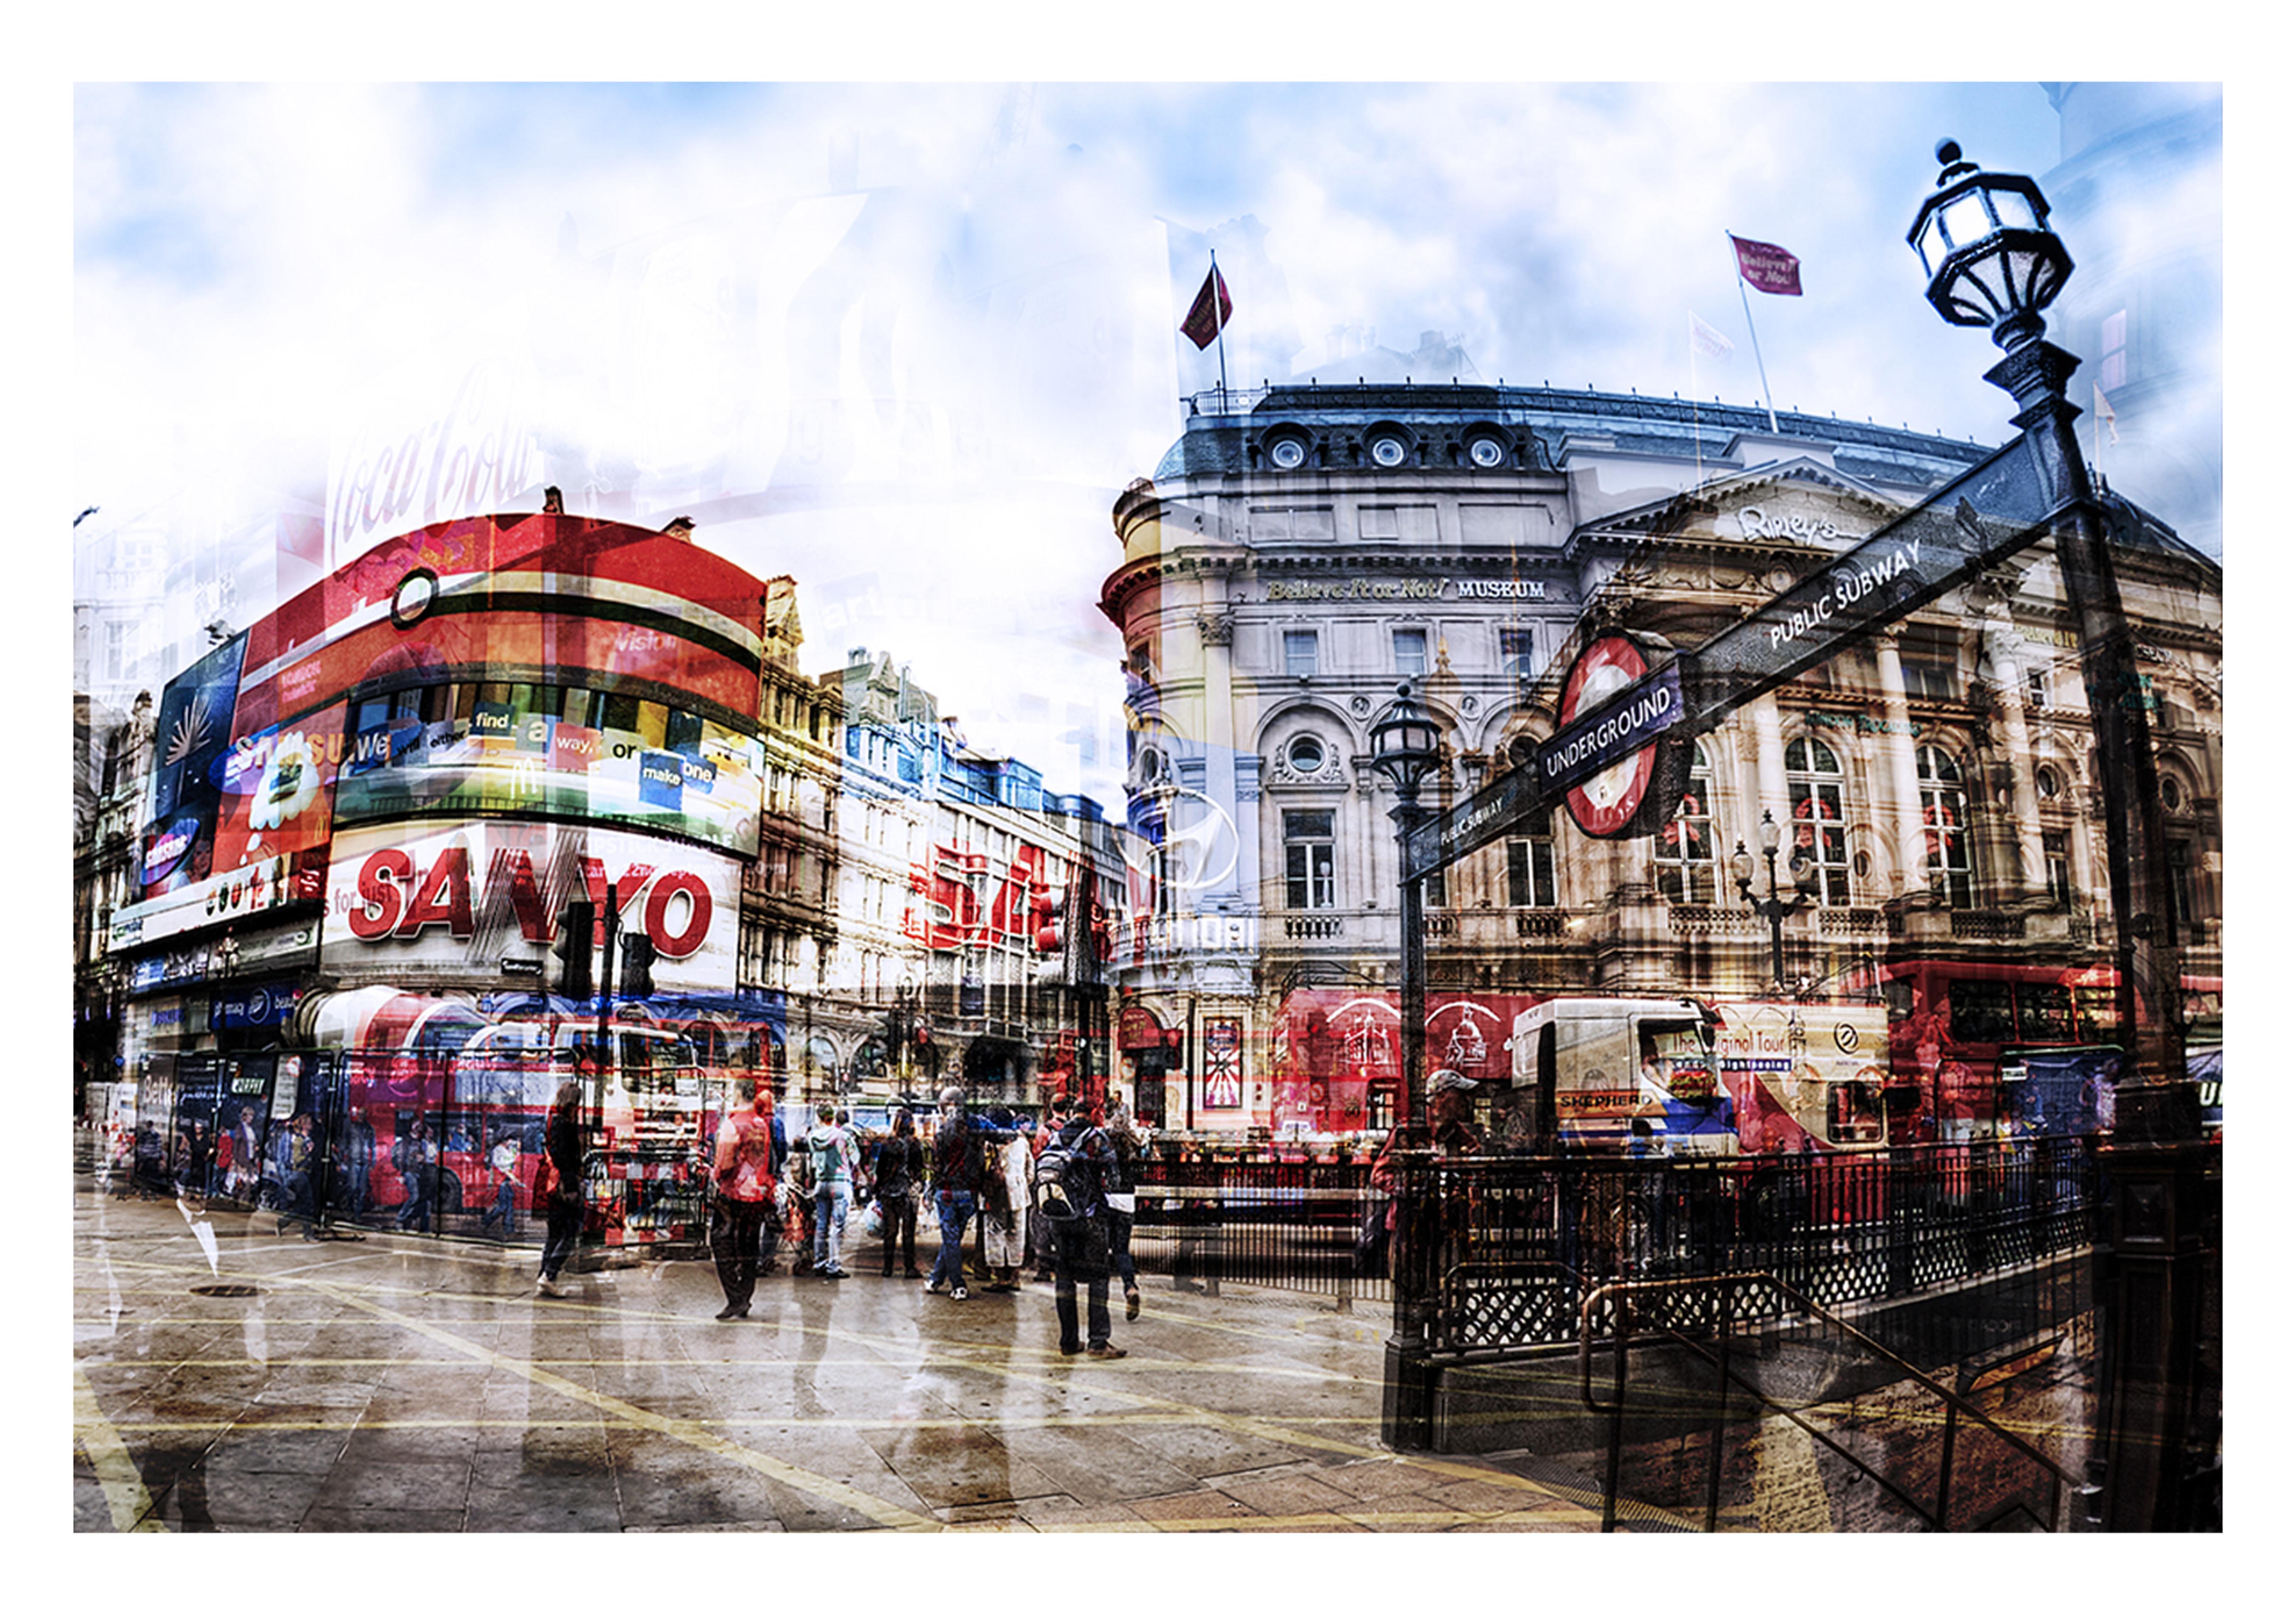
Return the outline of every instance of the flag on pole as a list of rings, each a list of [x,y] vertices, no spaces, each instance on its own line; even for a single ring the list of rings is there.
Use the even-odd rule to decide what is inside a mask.
[[[1772,295],[1801,296],[1798,258],[1777,245],[1739,238],[1733,234],[1730,237],[1735,251],[1741,277],[1746,283]]]
[[[1734,344],[1722,333],[1704,322],[1693,311],[1687,311],[1691,341],[1695,351],[1714,358],[1727,358],[1734,350]]]
[[[1209,272],[1206,280],[1179,329],[1200,350],[1210,346],[1228,322],[1233,308],[1227,289],[1215,265]]]
[[[2092,390],[2096,414],[2101,419],[2110,437],[2111,443],[2117,445],[2119,441],[2117,431],[2117,417],[2104,394],[2093,383]]]

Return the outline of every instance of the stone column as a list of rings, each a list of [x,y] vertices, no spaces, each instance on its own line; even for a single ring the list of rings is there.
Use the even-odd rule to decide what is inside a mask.
[[[1926,845],[1923,832],[1915,746],[1898,646],[1903,626],[1891,625],[1874,640],[1874,653],[1887,731],[1885,738],[1891,785],[1894,836],[1901,891],[1918,891],[1925,886]]]
[[[1749,849],[1758,848],[1754,835],[1764,810],[1783,828],[1792,824],[1791,800],[1784,767],[1782,719],[1774,692],[1762,694],[1748,705],[1756,741],[1757,798],[1754,815],[1746,828]]]
[[[1236,734],[1232,676],[1232,650],[1234,625],[1233,608],[1223,599],[1209,597],[1195,617],[1202,660],[1205,765],[1204,792],[1216,806],[1237,801]],[[1200,911],[1215,908],[1233,909],[1240,894],[1241,855],[1236,870],[1218,884],[1195,895],[1191,906]],[[1220,588],[1216,579],[1206,585],[1209,596]]]

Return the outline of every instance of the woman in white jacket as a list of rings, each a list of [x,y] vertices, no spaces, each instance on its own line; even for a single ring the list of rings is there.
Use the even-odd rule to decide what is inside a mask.
[[[1027,1259],[1026,1236],[1031,1201],[1031,1171],[1033,1161],[1026,1119],[1021,1119],[1018,1130],[1000,1146],[992,1147],[984,1168],[997,1174],[1004,1190],[1000,1207],[993,1192],[984,1197],[988,1205],[984,1216],[984,1260],[990,1272],[984,1291],[1013,1292],[1020,1290],[1020,1267]],[[1014,1126],[1010,1120],[991,1114],[991,1126],[1001,1128]]]

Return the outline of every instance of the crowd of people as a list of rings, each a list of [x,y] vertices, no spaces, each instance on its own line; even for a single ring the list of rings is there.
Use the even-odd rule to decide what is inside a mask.
[[[1053,1286],[1062,1354],[1115,1359],[1126,1352],[1111,1341],[1111,1277],[1120,1286],[1127,1318],[1137,1318],[1141,1300],[1130,1246],[1136,1184],[1150,1134],[1115,1093],[1097,1120],[1066,1097],[1054,1099],[1042,1120],[998,1109],[976,1114],[959,1087],[942,1090],[929,1149],[906,1110],[895,1112],[890,1132],[877,1136],[855,1128],[848,1112],[825,1101],[797,1140],[787,1139],[768,1086],[759,1082],[717,1129],[710,1164],[710,1251],[726,1302],[715,1317],[729,1323],[749,1316],[760,1276],[773,1272],[782,1246],[790,1248],[792,1275],[844,1281],[849,1224],[861,1207],[865,1239],[879,1242],[882,1276],[922,1281],[924,1293],[963,1303],[973,1293],[1020,1292],[1028,1275]],[[540,1174],[557,1182],[535,1193],[553,1220],[537,1289],[545,1296],[562,1295],[556,1280],[573,1240],[557,1240],[562,1203],[570,1207],[572,1230],[580,1228],[579,1155],[572,1106],[553,1110]],[[919,1272],[916,1245],[918,1214],[930,1205],[939,1226],[939,1247],[929,1275]]]

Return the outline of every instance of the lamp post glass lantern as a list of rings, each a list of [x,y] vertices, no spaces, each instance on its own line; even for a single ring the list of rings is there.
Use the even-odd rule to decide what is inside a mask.
[[[1412,1128],[1420,1116],[1425,1021],[1422,883],[1400,873],[1407,866],[1409,837],[1428,815],[1418,800],[1421,783],[1439,761],[1439,729],[1427,710],[1415,700],[1406,681],[1371,728],[1372,764],[1395,785],[1398,800],[1390,814],[1397,826],[1402,973],[1399,1012],[1403,1036],[1401,1087],[1397,1110],[1398,1128]]]
[[[1930,278],[1927,298],[1949,324],[1988,327],[2004,349],[2017,348],[2041,336],[2041,313],[2064,287],[2073,267],[2070,253],[2046,222],[2049,208],[2036,182],[2024,176],[1986,173],[1964,160],[1958,144],[1948,139],[1936,149],[1941,168],[1936,191],[1925,201],[1907,237]]]
[[[1783,830],[1765,809],[1757,834],[1767,871],[1768,893],[1759,900],[1751,893],[1755,860],[1740,839],[1731,859],[1732,873],[1742,896],[1757,914],[1768,921],[1772,945],[1772,983],[1774,990],[1783,991],[1785,980],[1783,946],[1783,918],[1799,910],[1815,893],[1815,874],[1812,863],[1798,849],[1789,857],[1790,896],[1781,895],[1776,862]]]

